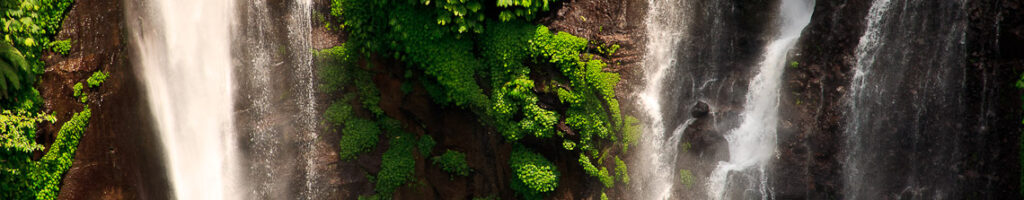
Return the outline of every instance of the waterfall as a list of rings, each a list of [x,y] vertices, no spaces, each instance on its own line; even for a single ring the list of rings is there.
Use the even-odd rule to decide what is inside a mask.
[[[805,26],[809,23],[814,5],[813,0],[783,0],[779,9],[779,25],[778,34],[772,42],[765,48],[763,59],[760,63],[757,73],[750,82],[745,104],[741,114],[742,120],[740,125],[725,135],[727,141],[730,154],[728,161],[719,163],[712,173],[707,183],[709,196],[714,199],[734,199],[727,196],[727,190],[732,178],[744,178],[751,179],[751,186],[744,186],[748,191],[756,188],[756,193],[761,195],[761,199],[771,199],[765,168],[772,156],[776,154],[776,135],[778,119],[778,108],[782,75],[786,65],[786,57],[789,51],[795,44]]]
[[[961,154],[958,135],[967,132],[957,117],[965,112],[965,51],[966,10],[964,1],[903,1],[875,0],[867,17],[867,27],[856,48],[856,66],[847,101],[845,136],[844,195],[846,199],[957,199],[956,194]]]
[[[324,182],[321,173],[327,164],[320,159],[330,146],[319,137],[311,38],[311,0],[271,1],[198,0],[186,2],[165,0],[148,1],[126,0],[129,6],[126,11],[132,29],[141,79],[144,83],[160,136],[167,154],[166,161],[175,199],[284,199],[291,198],[318,199],[326,198],[321,188]]]
[[[296,75],[297,79],[296,89],[299,90],[298,105],[301,111],[296,114],[302,131],[305,132],[302,136],[300,148],[304,149],[302,156],[304,160],[305,177],[303,195],[307,199],[321,199],[325,198],[318,187],[322,184],[317,161],[319,156],[317,152],[326,152],[316,147],[323,147],[319,137],[317,123],[317,111],[314,69],[312,63],[311,26],[311,12],[312,0],[297,0],[292,6],[288,26],[288,38],[292,39],[290,50],[294,60],[294,64],[297,71]]]
[[[282,1],[255,0],[241,3],[240,9],[245,11],[237,33],[239,37],[234,45],[235,55],[240,61],[238,80],[242,97],[239,112],[241,138],[249,168],[247,182],[252,184],[249,196],[264,199],[281,199],[302,196],[317,200],[319,176],[315,157],[320,150],[314,149],[318,141],[318,135],[310,37],[310,0]],[[287,9],[282,9],[281,3],[285,3]]]
[[[146,94],[163,145],[169,177],[174,197],[181,199],[242,199],[239,177],[238,157],[234,119],[234,87],[230,44],[232,37],[231,27],[234,23],[234,2],[226,0],[157,0],[149,2],[127,2],[126,14],[132,33],[133,45],[136,53],[140,79],[144,82]]]
[[[655,0],[650,0],[648,13],[645,20],[648,37],[644,62],[646,77],[646,86],[639,96],[642,107],[647,115],[647,129],[643,135],[639,148],[640,172],[641,187],[637,188],[645,199],[665,199],[669,197],[673,178],[664,174],[671,174],[675,167],[675,143],[664,142],[662,134],[666,128],[662,118],[661,97],[663,81],[669,68],[675,65],[676,50],[686,27],[682,22],[681,6],[680,2]],[[678,138],[682,131],[676,131],[672,138]]]

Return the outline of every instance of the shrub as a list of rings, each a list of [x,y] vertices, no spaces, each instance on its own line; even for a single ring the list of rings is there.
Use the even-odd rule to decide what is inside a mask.
[[[422,135],[424,136],[420,136],[420,139],[418,143],[418,147],[420,151],[420,154],[425,157],[429,156],[433,148],[436,144],[435,140],[429,135]]]
[[[615,172],[616,176],[620,182],[628,184],[630,180],[630,178],[628,174],[628,170],[626,165],[624,161],[623,161],[617,156],[614,157],[614,158],[616,166],[615,168]]]
[[[609,174],[606,168],[602,167],[599,169],[591,163],[590,158],[583,154],[580,154],[580,157],[578,161],[584,169],[585,172],[589,175],[595,177],[607,188],[611,188],[614,184],[614,180]]]
[[[53,51],[62,55],[66,55],[69,53],[71,46],[71,41],[66,39],[67,40],[62,40],[54,41],[48,44],[48,45],[51,49]]]
[[[381,170],[376,177],[377,180],[375,190],[383,199],[390,199],[392,193],[399,187],[414,179],[415,161],[413,154],[414,146],[416,142],[413,135],[409,134],[402,134],[402,135],[391,137],[389,149],[384,153],[382,159]]]
[[[360,153],[367,152],[375,146],[379,139],[380,130],[375,122],[368,120],[359,118],[355,118],[345,124],[342,134],[339,154],[342,160],[350,160],[355,158]]]
[[[437,165],[447,172],[454,175],[464,176],[468,176],[471,170],[467,163],[465,154],[457,151],[452,150],[448,150],[440,156],[433,157],[433,163]]]
[[[30,66],[21,52],[6,42],[0,42],[0,99],[6,99],[15,95],[15,93],[19,92],[26,88],[30,88],[34,82],[35,75],[31,70]]]
[[[509,163],[510,163],[513,175],[511,182],[511,188],[525,199],[539,199],[543,198],[543,194],[552,191],[557,187],[560,174],[555,165],[539,154],[535,153],[523,146],[518,145],[513,149]]]
[[[327,109],[324,114],[324,117],[326,121],[333,125],[343,125],[347,122],[355,118],[352,106],[348,102],[352,95],[347,95],[348,98],[342,98],[342,100],[334,101]]]
[[[692,187],[695,183],[695,179],[691,172],[691,171],[684,169],[680,169],[679,174],[681,182],[681,183],[687,187]]]
[[[74,85],[73,86],[73,96],[75,97],[79,97],[85,95],[84,90],[83,92],[84,86],[83,87],[82,83],[79,82]]]
[[[98,87],[101,84],[109,77],[109,74],[101,71],[95,71],[87,80],[87,82],[90,88]]]

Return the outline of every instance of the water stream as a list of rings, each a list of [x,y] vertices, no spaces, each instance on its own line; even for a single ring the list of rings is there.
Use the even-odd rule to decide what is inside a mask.
[[[846,153],[844,169],[845,180],[843,196],[847,199],[955,199],[962,155],[958,135],[968,131],[958,117],[965,113],[965,39],[966,16],[965,1],[911,1],[875,0],[867,17],[867,26],[856,50],[856,65],[848,99],[845,149]]]
[[[326,164],[320,161],[327,147],[319,136],[311,39],[311,0],[275,1],[196,0],[183,2],[175,0],[128,1],[129,7],[125,13],[135,19],[131,24],[141,75],[167,156],[168,172],[176,199],[285,199],[289,198],[318,199],[326,198],[322,188],[323,177],[320,173]]]
[[[740,178],[752,179],[746,183],[753,185],[738,185],[749,192],[743,192],[744,197],[752,192],[764,199],[772,199],[765,168],[772,156],[776,155],[776,135],[778,120],[778,108],[782,78],[782,73],[785,69],[787,55],[795,44],[805,26],[809,23],[814,5],[814,0],[783,0],[779,9],[778,26],[779,33],[775,38],[766,48],[756,76],[750,82],[745,104],[741,114],[742,121],[739,127],[732,130],[725,136],[730,154],[729,161],[719,163],[717,167],[712,173],[707,183],[709,196],[713,199],[733,199],[739,197],[730,197],[727,192],[733,179]]]
[[[237,146],[234,115],[234,78],[230,44],[232,36],[232,26],[235,22],[234,1],[218,0],[159,0],[136,4],[139,8],[129,8],[128,16],[135,16],[128,23],[134,31],[132,37],[141,78],[144,82],[147,97],[163,144],[169,177],[174,197],[181,199],[243,199]]]

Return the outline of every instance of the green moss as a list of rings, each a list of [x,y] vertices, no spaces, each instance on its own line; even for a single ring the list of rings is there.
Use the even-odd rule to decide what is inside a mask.
[[[318,52],[339,67],[328,67],[319,74],[326,75],[322,89],[332,92],[356,92],[363,108],[369,110],[377,119],[386,120],[383,111],[379,110],[379,93],[374,86],[371,73],[353,65],[369,58],[389,58],[404,62],[408,74],[416,74],[415,80],[407,74],[402,85],[403,92],[411,91],[411,84],[421,84],[436,103],[443,105],[452,105],[469,110],[480,116],[480,121],[494,128],[509,142],[517,144],[525,138],[562,142],[565,151],[581,154],[581,165],[608,188],[614,184],[614,179],[605,167],[597,168],[588,162],[611,145],[622,145],[626,151],[630,143],[635,143],[638,123],[622,117],[614,89],[620,78],[618,74],[604,71],[607,65],[587,52],[588,40],[562,32],[553,32],[544,26],[529,24],[526,20],[547,7],[547,1],[500,0],[497,4],[482,4],[473,0],[454,2],[434,2],[427,0],[403,2],[356,0],[332,0],[332,15],[345,19],[341,23],[349,36],[346,45]],[[513,184],[524,198],[535,198],[544,193],[519,180],[519,185]],[[554,127],[561,121],[579,135],[569,138]],[[619,48],[616,44],[600,46],[599,53],[611,55]],[[560,102],[542,102],[541,95],[556,96]],[[486,12],[497,13],[497,19],[481,14]],[[358,109],[331,106],[328,110]],[[551,171],[557,184],[557,171],[552,165]],[[384,121],[380,125],[388,132]]]
[[[380,130],[376,123],[367,119],[356,118],[347,122],[343,130],[340,145],[341,148],[339,154],[342,160],[350,160],[356,158],[360,153],[367,152],[375,146],[379,139]]]
[[[48,45],[52,51],[53,51],[62,55],[66,55],[69,53],[71,46],[71,40],[61,40],[50,42]]]
[[[415,161],[413,155],[413,151],[416,141],[414,136],[408,133],[395,136],[390,138],[390,144],[389,148],[383,155],[382,159],[381,170],[376,177],[377,180],[375,190],[383,199],[390,199],[392,193],[399,187],[413,180],[414,179]]]
[[[417,145],[419,149],[421,155],[425,157],[430,155],[433,148],[436,144],[436,142],[431,135],[422,135]]]
[[[74,85],[73,86],[73,96],[75,97],[79,97],[83,95],[84,95],[83,88],[84,90],[84,88],[83,84],[79,82]]]
[[[511,180],[511,188],[524,199],[542,199],[545,193],[553,191],[558,185],[559,178],[560,174],[555,165],[542,156],[522,146],[518,145],[513,149],[509,163],[510,163],[513,173],[513,177]]]
[[[696,182],[696,181],[694,177],[691,172],[691,171],[684,169],[680,169],[679,173],[681,184],[682,184],[687,187],[692,187]]]
[[[109,74],[101,71],[95,71],[87,80],[87,82],[90,88],[98,87],[101,84],[109,77]]]
[[[454,175],[464,176],[468,176],[471,170],[467,163],[465,154],[457,151],[452,150],[448,150],[440,156],[436,156],[432,158],[434,164],[442,168],[444,171]]]
[[[617,156],[614,157],[616,167],[615,168],[615,175],[619,181],[623,183],[628,184],[630,180],[627,167],[624,161],[623,161]]]

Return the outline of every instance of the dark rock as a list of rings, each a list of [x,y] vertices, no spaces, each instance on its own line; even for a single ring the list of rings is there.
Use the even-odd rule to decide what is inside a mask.
[[[708,104],[702,101],[698,101],[691,109],[691,116],[695,118],[701,118],[707,116],[710,112],[710,108]]]

